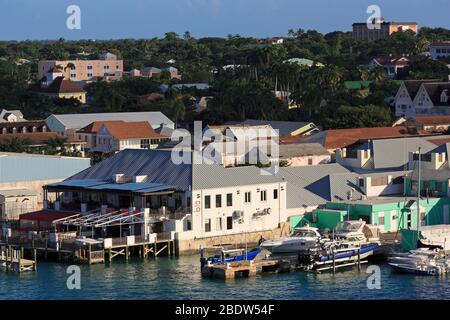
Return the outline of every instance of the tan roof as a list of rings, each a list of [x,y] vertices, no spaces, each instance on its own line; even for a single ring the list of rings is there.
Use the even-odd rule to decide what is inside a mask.
[[[137,138],[160,139],[167,137],[157,134],[147,121],[130,122],[120,121],[104,121],[102,122],[94,122],[86,127],[80,130],[79,132],[86,129],[87,130],[82,132],[87,132],[89,126],[92,131],[90,132],[94,133],[98,132],[104,125],[111,135],[120,140]]]
[[[424,125],[435,125],[450,124],[450,116],[417,116],[413,118],[415,122]]]
[[[415,129],[411,127],[406,129],[402,126],[398,126],[394,127],[386,127],[364,128],[340,129],[327,130],[327,134],[325,142],[325,148],[330,149],[344,147],[353,144],[359,140],[382,139],[409,136],[429,135],[429,132]]]

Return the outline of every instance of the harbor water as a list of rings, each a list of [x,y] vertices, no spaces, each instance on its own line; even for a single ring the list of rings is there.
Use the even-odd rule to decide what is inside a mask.
[[[321,274],[301,272],[260,274],[252,278],[241,278],[230,281],[203,279],[200,273],[199,256],[184,256],[175,258],[166,257],[150,258],[144,261],[136,257],[127,262],[118,260],[110,264],[86,266],[81,266],[81,289],[68,289],[67,280],[70,275],[66,272],[69,265],[57,263],[39,262],[37,271],[18,274],[0,271],[0,300],[19,299],[282,299],[314,299],[364,300],[373,299],[450,299],[450,277],[417,276],[393,273],[388,264],[380,264],[381,276],[379,289],[369,289],[367,285],[370,274],[366,273],[368,265],[364,265],[360,272],[355,268],[338,271],[335,275],[328,273]]]

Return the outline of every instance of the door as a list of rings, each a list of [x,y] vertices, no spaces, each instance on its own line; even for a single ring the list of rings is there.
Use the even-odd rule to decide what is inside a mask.
[[[390,229],[391,232],[396,232],[398,229],[398,225],[399,221],[398,219],[397,210],[392,210],[391,212]]]
[[[450,224],[449,207],[449,205],[444,205],[443,210],[443,223],[446,224]]]

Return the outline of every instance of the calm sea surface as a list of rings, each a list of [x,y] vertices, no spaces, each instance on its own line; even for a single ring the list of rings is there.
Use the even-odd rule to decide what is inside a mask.
[[[368,290],[367,283],[366,265],[360,273],[356,269],[342,270],[334,275],[329,273],[319,274],[296,272],[284,274],[261,274],[253,278],[243,278],[225,282],[220,280],[201,279],[198,255],[178,258],[161,257],[156,259],[150,258],[144,261],[138,258],[132,259],[128,262],[117,260],[111,264],[87,266],[81,266],[81,290],[68,290],[66,283],[69,276],[66,272],[68,265],[40,262],[36,273],[30,272],[17,275],[0,270],[0,300],[15,299],[342,299],[450,299],[450,277],[427,277],[392,273],[389,265],[381,264],[381,290]]]

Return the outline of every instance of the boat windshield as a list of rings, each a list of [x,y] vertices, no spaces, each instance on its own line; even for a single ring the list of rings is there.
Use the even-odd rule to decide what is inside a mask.
[[[293,231],[292,236],[297,237],[315,237],[317,236],[315,232],[311,230],[299,229]]]
[[[340,233],[343,232],[353,232],[358,231],[362,228],[365,223],[364,221],[342,221],[344,222],[339,222],[336,228],[336,232]]]

